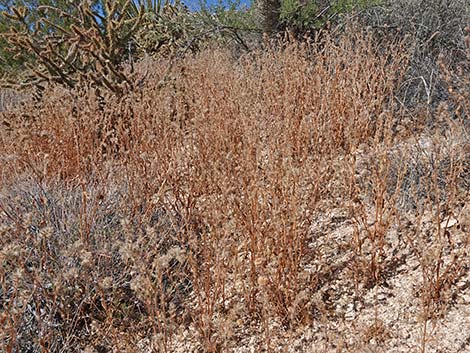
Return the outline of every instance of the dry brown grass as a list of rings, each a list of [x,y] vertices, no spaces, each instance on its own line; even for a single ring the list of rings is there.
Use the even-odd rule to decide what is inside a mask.
[[[334,39],[326,37],[321,44],[286,43],[283,48],[250,54],[235,61],[224,50],[207,51],[176,63],[165,86],[158,85],[166,70],[166,62],[141,62],[141,75],[147,77],[141,90],[119,99],[110,96],[100,105],[91,87],[67,91],[51,88],[42,103],[14,108],[1,114],[8,124],[0,133],[0,250],[0,343],[4,352],[211,351],[295,351],[295,341],[301,338],[300,351],[386,351],[391,349],[423,351],[439,345],[429,327],[448,315],[468,286],[459,285],[468,276],[469,224],[463,218],[469,207],[469,131],[464,120],[469,118],[467,78],[449,73],[449,82],[458,82],[460,89],[454,88],[455,100],[437,112],[439,124],[430,130],[426,123],[429,112],[401,110],[393,98],[407,64],[407,52],[399,42],[375,43],[368,34],[358,31]],[[405,291],[391,283],[403,273],[415,274],[422,273],[410,294],[411,316],[392,323],[381,308],[380,289],[387,285],[399,293]],[[464,331],[449,347],[469,348]],[[373,308],[373,316],[363,315],[359,308]],[[402,325],[413,334],[405,335],[395,325]],[[350,323],[351,304],[357,318]]]

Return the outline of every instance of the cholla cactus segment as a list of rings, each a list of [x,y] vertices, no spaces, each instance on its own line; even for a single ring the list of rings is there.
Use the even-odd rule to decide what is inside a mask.
[[[136,35],[136,43],[140,52],[144,52],[153,56],[159,56],[166,57],[174,55],[178,50],[188,44],[192,38],[196,38],[198,30],[203,30],[203,26],[197,28],[196,24],[197,20],[197,15],[192,13],[182,5],[178,4],[166,4],[158,13],[150,12],[146,13],[144,23]],[[194,48],[198,40],[193,40],[191,44]]]
[[[129,1],[123,2],[105,1],[103,5],[103,11],[99,12],[91,6],[89,2],[84,1],[78,4],[74,4],[68,9],[57,8],[52,6],[41,6],[37,9],[38,19],[31,19],[29,10],[23,7],[12,8],[10,12],[3,12],[3,16],[7,17],[18,25],[18,29],[13,29],[3,34],[10,46],[10,50],[19,55],[32,55],[35,60],[34,65],[29,65],[26,74],[17,82],[19,86],[31,85],[36,86],[41,85],[45,82],[57,83],[73,89],[78,82],[85,80],[99,87],[104,87],[117,94],[122,93],[125,88],[131,85],[132,80],[124,74],[123,63],[127,58],[126,48],[128,43],[137,31],[144,17],[144,7],[140,6],[134,17],[128,17],[128,9],[136,5]]]
[[[179,1],[166,1],[155,11],[147,11],[141,26],[135,36],[135,47],[137,56],[143,56],[179,58],[183,57],[186,53],[199,51],[211,43],[221,44],[225,45],[229,43],[238,45],[244,49],[250,50],[245,41],[252,33],[259,32],[253,21],[252,11],[238,10],[234,7],[225,9],[220,6],[204,7],[198,12],[191,11]]]

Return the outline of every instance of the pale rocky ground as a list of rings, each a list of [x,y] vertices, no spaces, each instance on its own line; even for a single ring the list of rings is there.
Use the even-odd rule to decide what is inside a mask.
[[[387,230],[384,242],[383,271],[378,285],[367,285],[362,281],[355,282],[354,250],[351,245],[358,233],[365,238],[366,229],[372,232],[381,226],[374,220],[375,214],[373,209],[362,211],[368,219],[359,222],[350,216],[351,209],[325,205],[324,210],[314,216],[310,247],[315,253],[304,265],[304,272],[319,276],[316,287],[303,293],[313,312],[312,322],[287,331],[279,322],[270,322],[268,329],[259,323],[250,323],[242,318],[229,324],[230,330],[221,330],[220,336],[227,333],[220,351],[241,353],[264,352],[365,352],[385,352],[406,353],[410,352],[457,353],[470,352],[470,191],[466,184],[461,190],[464,201],[448,215],[437,219],[428,211],[422,213],[422,217],[418,218],[411,212],[404,212],[394,218]],[[436,260],[436,250],[440,243],[443,250],[441,275],[449,279],[448,286],[442,290],[441,305],[430,305],[426,316],[425,297],[429,286],[426,282],[423,271],[424,262]],[[194,326],[174,335],[170,352],[200,352],[202,348],[197,341],[197,331]],[[397,154],[413,151],[422,155],[431,155],[435,141],[428,137],[416,137],[394,147],[389,152]],[[361,157],[356,159],[357,177],[363,179],[369,157],[365,151],[360,151]],[[159,338],[141,340],[140,352],[148,352],[157,349]],[[449,150],[467,146],[469,141],[455,141],[448,145]],[[438,224],[445,236],[440,241],[436,240]],[[370,253],[370,244],[366,239],[362,248],[365,254]],[[453,258],[459,263],[458,270],[450,271]]]
[[[419,260],[404,240],[406,232],[414,226],[410,221],[402,227],[394,227],[387,237],[390,253],[388,259],[393,259],[380,285],[367,288],[361,285],[357,296],[347,260],[350,256],[347,250],[339,254],[338,249],[346,249],[354,230],[353,222],[345,217],[346,211],[334,208],[328,215],[319,216],[313,228],[312,246],[321,250],[329,267],[320,270],[331,275],[312,295],[312,303],[325,312],[307,326],[302,326],[293,331],[285,331],[278,322],[270,322],[268,342],[264,328],[235,322],[231,336],[222,350],[239,353],[264,352],[401,352],[422,352],[424,343],[425,352],[460,353],[470,352],[470,251],[468,246],[459,253],[462,263],[460,275],[445,293],[445,305],[433,310],[434,317],[425,321],[422,296],[423,276]],[[452,240],[463,247],[470,234],[470,199],[466,206],[448,221],[443,221]],[[174,337],[172,352],[198,352],[202,348],[195,342],[196,332],[194,327]],[[422,221],[422,231],[433,228],[433,221],[425,216]],[[142,351],[149,351],[151,341],[147,339],[141,342]],[[444,265],[449,263],[452,257],[448,255],[444,257]]]

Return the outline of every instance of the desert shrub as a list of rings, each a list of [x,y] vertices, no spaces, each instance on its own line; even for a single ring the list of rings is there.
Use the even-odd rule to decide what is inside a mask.
[[[399,97],[407,107],[424,106],[431,107],[435,110],[442,101],[446,101],[450,96],[439,65],[439,57],[446,58],[446,68],[455,67],[464,64],[468,61],[468,44],[464,44],[467,35],[465,27],[470,23],[470,8],[467,1],[413,0],[404,0],[402,1],[383,1],[383,4],[363,12],[361,16],[364,24],[374,27],[381,35],[389,35],[407,37],[409,41],[410,57],[410,64],[407,77],[400,91]],[[465,71],[464,75],[468,75],[468,65]]]
[[[18,69],[3,81],[3,85],[19,87],[34,86],[40,93],[46,83],[58,84],[71,88],[81,85],[91,85],[97,88],[103,88],[119,95],[135,85],[136,81],[132,75],[132,64],[144,56],[180,58],[189,53],[193,53],[209,45],[230,45],[246,51],[249,47],[250,33],[257,30],[253,24],[251,12],[246,9],[240,9],[236,3],[232,3],[229,8],[221,4],[203,8],[197,12],[190,12],[180,1],[136,2],[132,1],[102,2],[92,3],[83,2],[68,6],[61,3],[40,5],[34,12],[29,6],[7,8],[2,14],[3,24],[15,26],[2,31],[2,46],[10,56],[4,59],[9,62],[13,54],[18,62],[28,68],[19,74]]]
[[[18,92],[14,90],[5,89],[1,89],[0,92],[0,112],[3,112],[13,108],[16,106],[19,106],[20,102],[24,100],[25,96],[25,95]]]
[[[297,0],[286,0],[281,3],[280,16],[280,23],[290,29],[294,28],[299,31],[304,31],[310,28],[320,27],[320,22],[317,16],[320,10],[317,5],[313,0],[309,2],[302,6]]]
[[[260,30],[256,27],[255,12],[255,8],[252,6],[241,5],[239,0],[220,3],[208,6],[203,6],[201,13],[214,28],[218,26],[221,30],[215,32],[213,37],[217,42],[230,48],[237,47],[244,50],[242,52],[249,50],[255,49],[257,44],[256,39]]]
[[[336,0],[332,1],[310,0],[306,1],[292,0],[282,0],[280,10],[280,23],[281,29],[287,29],[296,35],[300,38],[308,32],[312,32],[319,29],[324,28],[327,24],[330,25],[337,23],[340,18],[350,15],[356,12],[381,3],[377,0]]]
[[[46,349],[53,352],[63,349],[72,352],[80,352],[89,347],[125,347],[126,339],[118,341],[113,337],[118,330],[129,339],[139,331],[148,332],[153,328],[161,332],[172,329],[166,323],[167,317],[181,314],[189,289],[188,274],[185,269],[185,249],[173,239],[176,231],[164,210],[156,210],[146,213],[138,210],[136,214],[128,213],[120,204],[128,202],[124,183],[117,187],[113,181],[97,183],[91,179],[80,188],[57,181],[52,184],[42,185],[31,179],[25,179],[15,187],[10,188],[10,197],[2,199],[1,210],[12,217],[2,218],[0,259],[2,260],[0,294],[2,322],[0,345],[4,348],[26,351]],[[21,210],[16,208],[14,198],[22,199]],[[21,235],[22,241],[15,244],[14,237]]]

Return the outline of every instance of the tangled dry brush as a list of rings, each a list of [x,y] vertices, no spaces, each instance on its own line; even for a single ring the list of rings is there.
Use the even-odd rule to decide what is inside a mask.
[[[391,35],[378,38],[359,29],[342,34],[326,35],[311,44],[285,41],[274,49],[246,54],[236,60],[226,50],[208,50],[176,62],[169,73],[167,60],[144,60],[135,67],[140,87],[120,97],[98,95],[92,87],[82,86],[69,90],[50,86],[40,103],[23,98],[24,104],[5,104],[0,133],[0,342],[3,352],[111,352],[268,351],[343,352],[433,351],[462,352],[470,350],[469,294],[470,174],[470,70],[464,63],[448,63],[441,57],[439,76],[448,93],[435,110],[425,103],[409,106],[399,98],[410,56],[407,45]]]

